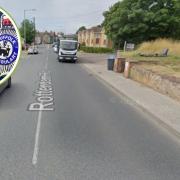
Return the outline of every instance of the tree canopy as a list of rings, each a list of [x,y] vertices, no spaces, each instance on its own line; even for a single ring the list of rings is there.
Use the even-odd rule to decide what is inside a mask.
[[[26,43],[30,43],[29,44],[33,42],[35,37],[35,30],[34,23],[31,21],[27,19],[26,19],[21,23],[20,32],[22,37],[24,38],[24,25],[25,23],[26,35]]]
[[[77,31],[76,33],[77,35],[79,31],[86,30],[86,27],[85,26],[81,26]]]
[[[114,44],[116,47],[120,45],[123,46],[124,40],[133,43],[140,43],[144,41],[153,40],[159,38],[167,38],[180,39],[180,0],[124,0],[116,3],[107,11],[103,14],[105,18],[103,24],[106,33],[109,38],[113,40]]]

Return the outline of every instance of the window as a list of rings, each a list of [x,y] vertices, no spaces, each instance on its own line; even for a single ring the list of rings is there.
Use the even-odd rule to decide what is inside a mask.
[[[99,44],[100,43],[100,39],[98,38],[96,38],[96,44]]]
[[[95,37],[98,38],[100,38],[100,33],[95,33]]]

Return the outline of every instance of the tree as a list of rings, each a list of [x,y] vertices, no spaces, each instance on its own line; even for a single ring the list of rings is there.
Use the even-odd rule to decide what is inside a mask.
[[[35,36],[35,27],[33,22],[27,19],[25,19],[21,24],[20,30],[21,36],[22,37],[24,38],[24,26],[25,24],[26,34],[26,43],[27,43],[31,44],[34,40]]]
[[[135,43],[140,43],[144,41],[153,40],[157,38],[167,38],[180,39],[180,0],[124,0],[116,3],[107,11],[103,14],[105,18],[103,24],[106,33],[109,38],[113,40],[115,48],[119,45],[123,47],[124,41]]]
[[[85,30],[86,30],[86,27],[85,26],[81,26],[77,31],[76,34],[78,34],[78,32]]]

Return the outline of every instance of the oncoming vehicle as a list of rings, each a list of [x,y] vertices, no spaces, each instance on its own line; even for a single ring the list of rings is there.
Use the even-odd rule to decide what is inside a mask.
[[[74,40],[60,40],[59,45],[59,49],[58,58],[59,62],[68,61],[70,61],[76,63],[78,59],[77,56],[78,46],[78,42]]]
[[[56,43],[55,41],[52,45],[52,49],[55,45],[58,45],[57,41]]]
[[[0,94],[4,89],[12,87],[11,86],[11,76],[7,81],[0,85]],[[2,75],[1,77],[0,75],[0,80],[1,80],[7,75]]]
[[[56,43],[53,47],[54,52],[57,53],[58,53],[58,45]]]

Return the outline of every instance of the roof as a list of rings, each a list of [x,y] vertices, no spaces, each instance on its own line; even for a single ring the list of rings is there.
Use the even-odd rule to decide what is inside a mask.
[[[90,28],[91,31],[97,32],[101,32],[102,31],[102,27],[97,26],[95,27]]]
[[[93,31],[94,32],[99,33],[104,29],[102,27],[96,26],[85,30],[79,31],[79,34]]]

